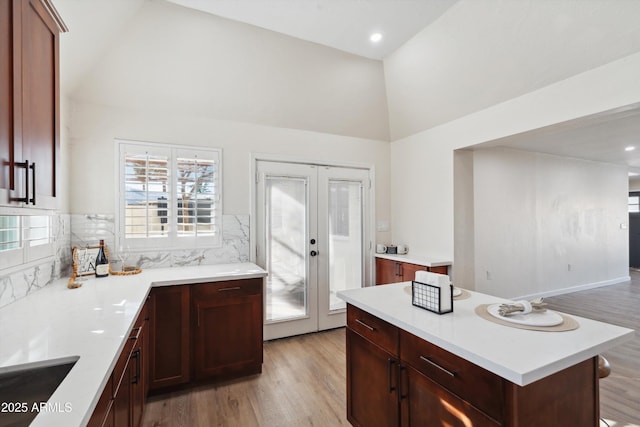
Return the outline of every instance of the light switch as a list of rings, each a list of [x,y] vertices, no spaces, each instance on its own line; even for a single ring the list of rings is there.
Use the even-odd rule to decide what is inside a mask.
[[[387,220],[378,220],[377,223],[377,231],[382,232],[388,232],[389,230],[389,221]]]

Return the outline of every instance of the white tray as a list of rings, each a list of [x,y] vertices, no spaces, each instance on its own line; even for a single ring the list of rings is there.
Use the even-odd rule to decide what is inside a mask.
[[[494,317],[505,321],[523,325],[536,326],[555,326],[560,324],[563,322],[563,318],[558,313],[549,310],[543,311],[536,311],[526,314],[513,314],[506,316],[501,316],[498,311],[501,304],[492,304],[487,307],[488,313]]]

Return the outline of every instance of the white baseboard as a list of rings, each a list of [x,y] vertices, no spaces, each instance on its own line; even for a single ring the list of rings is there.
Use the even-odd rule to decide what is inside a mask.
[[[603,281],[584,284],[565,288],[557,289],[545,292],[526,295],[513,298],[511,298],[515,300],[526,299],[533,299],[543,297],[550,297],[574,292],[587,290],[602,287],[613,285],[625,282],[630,280],[630,276],[625,276],[616,278]]]

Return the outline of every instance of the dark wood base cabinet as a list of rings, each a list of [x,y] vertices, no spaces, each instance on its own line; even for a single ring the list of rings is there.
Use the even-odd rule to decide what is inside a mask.
[[[191,386],[195,384],[238,378],[262,372],[263,354],[263,313],[262,308],[263,278],[255,278],[188,285],[182,285],[153,288],[151,292],[150,343],[149,369],[150,373],[150,393],[157,394]]]
[[[537,427],[541,426],[596,427],[599,423],[597,357],[589,359],[523,387],[509,381],[353,306],[348,304],[346,341],[347,355],[347,418],[352,425],[363,427],[389,427],[393,426],[436,427],[448,426],[455,427]]]
[[[240,284],[235,282],[220,282],[194,285],[192,289],[193,330],[193,369],[195,381],[214,379],[222,380],[260,373],[263,359],[262,296],[262,279],[253,279]]]
[[[376,285],[388,284],[414,280],[416,271],[428,271],[441,274],[448,274],[448,267],[446,266],[431,267],[405,262],[396,261],[383,258],[376,258]]]
[[[262,369],[263,353],[262,312],[263,278],[255,278],[190,285],[169,286],[153,288],[143,309],[105,387],[89,422],[88,427],[137,427],[141,423],[146,397],[151,393],[155,394],[203,383],[242,377],[260,373]]]

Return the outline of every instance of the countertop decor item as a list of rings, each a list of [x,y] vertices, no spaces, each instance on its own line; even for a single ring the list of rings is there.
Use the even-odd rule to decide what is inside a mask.
[[[419,307],[438,314],[444,314],[453,312],[453,295],[452,288],[447,279],[447,284],[431,284],[412,281],[412,305]]]
[[[73,270],[76,276],[86,276],[95,275],[95,261],[100,249],[100,246],[92,246],[84,247],[72,246]]]
[[[122,270],[118,271],[112,269],[112,265],[113,264],[109,263],[109,274],[114,275],[125,276],[138,274],[142,272],[142,269],[136,266],[126,266],[123,261],[122,266]],[[108,259],[110,260],[110,254],[108,249],[105,244],[105,251]]]

